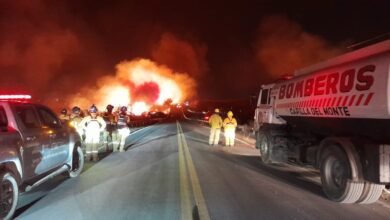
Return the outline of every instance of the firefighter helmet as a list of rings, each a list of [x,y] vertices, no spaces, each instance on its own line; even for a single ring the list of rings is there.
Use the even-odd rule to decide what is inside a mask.
[[[74,106],[72,109],[72,113],[77,114],[78,114],[82,111],[81,110],[78,106]]]
[[[126,106],[122,106],[120,109],[121,112],[126,113],[127,111],[127,107]]]
[[[91,113],[97,113],[98,111],[97,107],[93,104],[90,108],[89,111]]]
[[[67,114],[67,110],[68,109],[64,108],[61,110],[61,114],[67,115],[65,114]]]
[[[114,107],[114,106],[110,104],[106,106],[106,108],[108,111],[112,111]]]
[[[230,110],[227,114],[228,117],[232,117],[233,116],[233,112],[231,111]]]

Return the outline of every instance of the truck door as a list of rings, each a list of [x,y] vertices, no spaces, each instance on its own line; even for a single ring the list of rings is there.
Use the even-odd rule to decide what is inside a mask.
[[[271,88],[267,88],[265,89],[261,89],[259,96],[259,97],[256,110],[256,115],[255,115],[257,123],[259,126],[264,123],[271,123],[272,117],[272,109],[270,97]]]
[[[42,135],[42,125],[41,125],[37,114],[33,106],[28,104],[21,104],[14,107],[15,114],[15,118],[21,131],[23,142],[22,141],[21,151],[24,173],[24,179],[30,179],[39,175],[43,173],[40,167],[44,166],[44,162],[43,153],[46,147],[44,142],[44,138]]]
[[[69,134],[66,127],[60,123],[60,121],[51,110],[43,106],[37,106],[37,111],[40,119],[43,125],[44,135],[47,142],[47,148],[44,154],[45,162],[45,166],[46,164],[48,170],[52,169],[65,164],[68,158],[69,148]]]

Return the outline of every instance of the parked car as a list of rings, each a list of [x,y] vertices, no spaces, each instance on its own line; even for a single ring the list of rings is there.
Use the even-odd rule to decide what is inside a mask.
[[[27,99],[31,96],[20,96],[0,95],[0,180],[2,192],[0,196],[1,207],[0,212],[0,219],[11,219],[14,213],[18,202],[19,193],[28,191],[55,176],[64,173],[73,178],[79,176],[84,166],[84,157],[81,145],[80,137],[74,129],[62,123],[53,112],[47,107],[43,105],[31,103]]]

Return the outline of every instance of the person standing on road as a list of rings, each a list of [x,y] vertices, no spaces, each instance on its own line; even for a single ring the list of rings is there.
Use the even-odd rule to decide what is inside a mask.
[[[82,139],[83,141],[84,139],[84,132],[82,127],[81,129],[81,122],[83,118],[81,117],[80,112],[81,114],[81,110],[78,106],[74,106],[72,109],[72,112],[70,116],[70,120],[69,124],[75,129]]]
[[[213,115],[209,118],[209,123],[211,127],[210,132],[209,141],[209,145],[218,145],[219,141],[221,128],[223,124],[223,122],[221,117],[219,114],[220,112],[218,108],[216,108]]]
[[[92,105],[89,110],[90,115],[85,117],[80,123],[82,127],[85,131],[86,139],[85,137],[86,151],[86,161],[90,161],[91,160],[91,156],[93,157],[93,161],[98,161],[98,145],[100,141],[100,133],[104,131],[106,126],[106,124],[102,117],[101,117],[97,115],[98,111],[97,107],[94,105]]]
[[[67,124],[70,119],[69,115],[67,113],[67,109],[65,108],[63,108],[60,113],[59,118],[64,124]]]
[[[104,120],[106,123],[106,128],[103,134],[103,140],[105,145],[105,149],[106,151],[110,150],[109,143],[111,142],[114,146],[114,140],[116,143],[117,139],[117,131],[116,127],[115,116],[113,112],[114,106],[109,104],[108,106],[107,104],[106,110],[103,114],[102,116]]]
[[[130,118],[127,113],[127,108],[126,106],[122,106],[119,112],[117,116],[116,114],[116,118],[115,120],[117,125],[118,133],[117,137],[117,141],[114,142],[113,149],[114,152],[118,151],[118,146],[120,152],[124,152],[125,142],[130,133],[130,128],[129,130],[128,123],[130,122]]]
[[[225,145],[228,146],[234,146],[235,134],[235,130],[237,126],[237,122],[235,118],[233,118],[233,112],[231,111],[230,110],[227,114],[228,117],[224,119],[223,124],[225,135]]]

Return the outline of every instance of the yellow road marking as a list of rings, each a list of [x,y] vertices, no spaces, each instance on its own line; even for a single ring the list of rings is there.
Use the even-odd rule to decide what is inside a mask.
[[[190,189],[189,185],[188,178],[184,153],[181,139],[181,135],[179,131],[179,125],[177,122],[178,138],[178,144],[179,162],[179,166],[180,186],[181,210],[181,219],[185,220],[186,219],[192,219],[192,208],[189,195]]]
[[[194,196],[195,202],[198,208],[199,216],[201,220],[211,220],[208,210],[203,194],[200,184],[198,176],[192,159],[186,140],[184,136],[183,131],[178,121],[177,123],[178,131],[178,135],[181,139],[182,143],[179,144],[179,161],[180,159],[180,149],[181,147],[183,151],[184,149],[184,154],[189,174],[191,181],[192,189]]]

